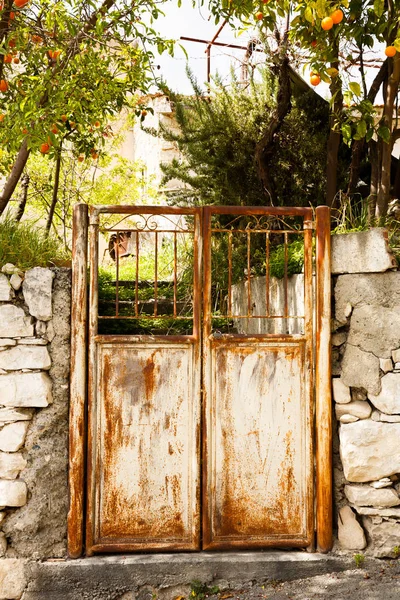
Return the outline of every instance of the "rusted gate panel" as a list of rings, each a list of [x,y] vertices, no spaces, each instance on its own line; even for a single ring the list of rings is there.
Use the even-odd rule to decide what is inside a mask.
[[[310,209],[271,209],[232,207],[206,207],[204,211],[204,269],[205,273],[203,347],[204,356],[203,377],[204,396],[203,543],[205,549],[243,548],[277,546],[309,546],[313,540],[313,495],[312,310],[312,213]],[[289,315],[287,292],[287,253],[289,235],[304,236],[304,298],[305,310],[303,315]],[[272,235],[283,237],[285,252],[285,300],[282,314],[272,316],[269,311],[269,243]],[[282,325],[282,334],[249,336],[220,332],[221,316],[233,323],[239,319],[277,319]],[[253,242],[257,235],[257,250],[264,244],[265,252],[261,262],[267,264],[265,312],[260,315],[252,315],[251,282],[255,254]],[[222,265],[213,266],[214,235],[224,235],[228,242],[225,263],[227,297],[225,311],[216,311],[211,301],[223,269]],[[231,290],[235,271],[235,261],[241,258],[247,283],[248,301],[240,314],[232,314]],[[281,223],[279,228],[274,224],[277,219],[295,214],[305,221],[300,229],[292,230]],[[286,332],[289,319],[302,319],[303,334],[289,336]]]
[[[199,548],[200,380],[199,292],[200,255],[199,250],[199,211],[162,207],[106,207],[92,212],[90,220],[91,258],[90,328],[88,476],[87,553],[137,550],[148,551]],[[97,276],[99,218],[102,213],[138,214],[138,226],[133,231],[138,239],[147,232],[154,251],[154,315],[141,314],[138,296],[138,274],[132,282],[137,294],[129,314],[121,314],[122,305],[118,298],[119,271],[117,254],[115,315],[100,316],[100,320],[115,322],[143,319],[157,323],[164,318],[157,308],[157,296],[160,223],[163,214],[178,215],[184,213],[192,219],[193,255],[193,309],[191,314],[192,330],[191,335],[114,335],[98,333],[99,321],[98,285]],[[176,269],[174,269],[174,302],[176,307]],[[177,238],[171,225],[171,236]],[[158,221],[149,219],[158,214]],[[133,260],[139,260],[139,251]]]

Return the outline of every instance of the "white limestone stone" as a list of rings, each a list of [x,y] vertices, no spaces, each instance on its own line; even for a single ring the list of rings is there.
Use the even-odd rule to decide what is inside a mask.
[[[336,403],[341,404],[345,404],[350,403],[351,399],[350,388],[344,384],[340,378],[332,378],[333,397]]]
[[[339,431],[340,445],[340,452],[345,478],[350,482],[368,482],[392,475],[400,472],[400,423],[381,423],[368,419],[348,424],[342,424]]]
[[[43,346],[24,346],[18,345],[15,347],[0,353],[0,368],[1,368],[7,371],[12,371],[24,369],[41,369],[48,370],[51,366],[51,360],[47,348]]]
[[[40,267],[36,267],[26,272],[23,284],[23,293],[26,304],[28,305],[29,313],[33,316],[42,321],[47,321],[51,319],[52,315],[52,286],[54,274],[50,269]]]
[[[6,512],[2,511],[0,511],[0,526],[1,524],[4,520],[6,515]]]
[[[379,411],[375,410],[373,410],[371,417],[372,420],[376,422],[378,422],[380,421],[381,413]]]
[[[392,373],[388,373],[381,378],[381,389],[380,393],[376,395],[369,393],[368,396],[371,401],[377,409],[387,414],[400,414],[400,375]]]
[[[18,291],[20,288],[22,284],[23,280],[18,273],[14,273],[11,275],[10,282],[10,283],[12,287],[15,291]]]
[[[400,346],[400,312],[398,307],[392,309],[385,306],[369,305],[363,305],[353,309],[348,337],[348,343],[358,347],[366,352],[370,352],[379,357],[384,358],[390,358],[392,349]]]
[[[11,263],[7,263],[1,267],[1,272],[9,275],[13,274],[16,268],[14,264]]]
[[[374,517],[363,517],[363,524],[367,531],[372,543],[372,553],[375,558],[398,558],[394,548],[399,547],[400,533],[400,524],[398,523],[383,521],[374,523]]]
[[[0,338],[0,346],[1,348],[6,347],[11,347],[16,345],[17,343],[18,342],[14,339],[6,338]]]
[[[394,507],[388,508],[368,507],[364,507],[354,506],[354,507],[358,514],[369,516],[379,516],[385,518],[400,518],[400,508]]]
[[[336,235],[332,235],[331,268],[333,274],[348,273],[360,273],[383,272],[396,267],[397,263],[389,248],[387,240],[387,231],[383,228],[374,228],[369,230],[360,232]]]
[[[43,346],[48,344],[48,341],[40,337],[25,337],[27,338],[22,338],[18,340],[18,345],[32,345]]]
[[[400,422],[400,415],[389,415],[384,413],[380,413],[380,420],[381,422],[398,423]]]
[[[394,363],[396,363],[400,362],[400,348],[397,349],[392,351],[392,358]]]
[[[10,373],[0,376],[0,393],[1,403],[7,407],[27,407],[47,407],[52,401],[52,383],[47,373],[40,372],[38,373]]]
[[[374,481],[370,483],[370,486],[376,489],[380,489],[388,487],[392,485],[392,480],[389,478],[383,478],[377,481]]]
[[[34,330],[33,332],[32,318],[26,316],[22,308],[10,304],[0,305],[0,338],[7,338],[33,336]]]
[[[339,421],[342,423],[353,423],[359,420],[360,419],[356,416],[349,414],[344,414],[340,416]]]
[[[353,310],[353,306],[349,303],[347,303],[344,308],[344,314],[345,318],[349,318],[351,315]]]
[[[23,446],[29,425],[29,421],[19,421],[4,425],[0,432],[0,450],[4,452],[16,452]]]
[[[44,336],[46,333],[46,322],[38,320],[36,323],[36,335],[39,336]]]
[[[338,536],[339,542],[342,548],[352,550],[362,550],[367,546],[364,532],[361,526],[358,522],[354,513],[349,506],[344,506],[339,510],[338,521]]]
[[[27,462],[20,453],[10,453],[0,452],[0,479],[15,479],[19,474],[26,466]]]
[[[2,273],[0,273],[0,301],[10,301],[12,298],[12,289],[8,280],[7,276]]]
[[[362,350],[356,346],[347,343],[342,362],[342,366],[341,381],[346,385],[350,387],[363,388],[373,394],[378,394],[381,388],[379,359],[373,354]]]
[[[2,426],[6,423],[14,422],[16,421],[31,420],[33,415],[33,410],[24,408],[15,408],[5,407],[0,409],[0,426]]]
[[[391,507],[400,505],[400,498],[393,488],[375,489],[370,486],[362,485],[345,485],[344,490],[346,496],[350,503],[359,506]]]
[[[4,532],[0,532],[0,557],[4,557],[5,553],[6,555],[7,547],[7,540],[5,535]]]
[[[385,373],[391,372],[393,369],[393,364],[391,358],[380,358],[380,369]]]
[[[346,333],[340,332],[341,333],[336,333],[332,334],[331,338],[331,342],[333,346],[338,347],[336,346],[340,346],[346,341],[347,335]]]
[[[0,504],[5,506],[12,507],[20,507],[25,505],[27,501],[27,487],[25,482],[20,480],[0,480]]]
[[[20,559],[12,558],[6,558],[0,561],[0,600],[20,600],[25,588],[27,584],[27,579],[25,574],[24,561]]]
[[[344,415],[352,415],[360,419],[365,419],[369,418],[372,412],[372,409],[369,403],[364,401],[356,401],[345,404],[338,404],[335,406],[336,416],[338,420]]]
[[[396,362],[394,366],[394,370],[400,370],[400,362]]]

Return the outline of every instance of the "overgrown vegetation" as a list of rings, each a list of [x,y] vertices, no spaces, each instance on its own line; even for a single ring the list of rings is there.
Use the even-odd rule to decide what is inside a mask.
[[[57,266],[69,263],[70,255],[59,241],[59,240],[51,235],[47,235],[45,230],[36,226],[35,223],[26,221],[21,224],[9,219],[4,219],[0,221],[0,266],[10,262],[22,270],[25,270],[37,266],[49,267],[47,266]]]
[[[255,157],[257,145],[276,105],[277,81],[269,69],[264,68],[260,71],[261,81],[252,78],[246,87],[233,75],[229,86],[217,77],[214,81],[210,95],[205,96],[193,75],[187,71],[195,94],[190,98],[171,95],[176,107],[176,118],[180,132],[173,131],[163,126],[160,134],[167,140],[176,142],[184,158],[182,162],[176,159],[169,164],[163,164],[164,184],[173,179],[178,179],[187,187],[170,193],[170,201],[176,204],[204,205],[204,204],[257,206],[274,204],[290,206],[302,206],[322,204],[324,200],[325,176],[325,149],[328,132],[328,104],[310,90],[306,92],[295,89],[293,105],[274,141],[274,151],[271,164],[271,182],[273,194],[265,190],[258,173]]]

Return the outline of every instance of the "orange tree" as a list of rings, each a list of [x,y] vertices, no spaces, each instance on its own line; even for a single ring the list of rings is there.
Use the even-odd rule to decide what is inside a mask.
[[[398,98],[400,78],[400,0],[299,0],[295,3],[285,0],[208,0],[208,4],[218,20],[222,17],[232,20],[237,17],[246,25],[257,25],[265,39],[273,33],[277,42],[273,65],[279,76],[278,105],[259,146],[256,158],[264,185],[268,187],[268,156],[274,137],[290,108],[290,63],[308,65],[311,85],[318,86],[322,80],[330,86],[330,133],[327,150],[327,184],[326,199],[328,204],[335,207],[338,201],[337,176],[338,152],[341,138],[353,149],[347,192],[350,196],[356,191],[362,159],[367,155],[371,166],[371,180],[368,206],[370,222],[385,220],[391,193],[400,198],[400,167],[395,175],[392,171],[392,146],[400,136],[396,103]],[[384,102],[382,111],[376,111],[373,106],[380,91]],[[283,21],[283,34],[280,25]]]
[[[60,158],[62,143],[67,140],[81,161],[88,156],[96,160],[106,137],[111,134],[107,123],[110,116],[119,114],[125,106],[135,106],[135,93],[145,93],[154,77],[152,48],[172,52],[173,42],[159,38],[152,24],[159,14],[165,0],[87,0],[0,0],[0,168],[6,180],[0,196],[0,214],[4,211],[20,179],[30,154],[37,152]]]

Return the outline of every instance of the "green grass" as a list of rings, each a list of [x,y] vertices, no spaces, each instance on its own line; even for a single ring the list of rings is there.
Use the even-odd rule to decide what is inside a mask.
[[[38,266],[46,267],[62,265],[71,258],[70,253],[66,251],[57,239],[52,236],[47,236],[45,230],[36,226],[29,222],[20,223],[7,219],[0,221],[0,267],[7,263],[12,263],[20,269],[24,270]]]

